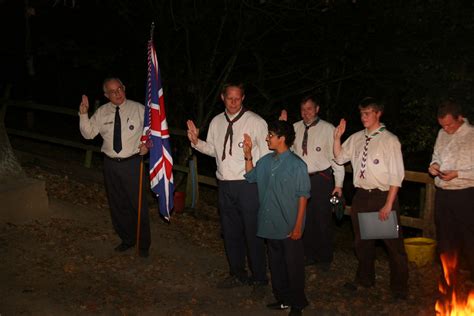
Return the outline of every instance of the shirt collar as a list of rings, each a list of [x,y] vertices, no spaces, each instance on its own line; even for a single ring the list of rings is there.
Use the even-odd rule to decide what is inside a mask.
[[[289,156],[290,154],[290,150],[288,149],[284,152],[279,154],[275,152],[274,151],[273,158],[276,160],[282,160]]]
[[[373,137],[379,134],[385,130],[386,128],[385,124],[384,123],[380,123],[380,127],[376,130],[371,133],[366,129],[364,130],[364,134],[369,137]]]
[[[233,114],[229,114],[227,111],[226,109],[225,112],[230,120],[231,120],[240,114],[240,113],[243,109],[243,107],[242,105],[240,109],[237,113]]]
[[[125,104],[127,102],[126,98],[123,103],[119,105],[116,105],[111,102],[110,103],[114,109],[117,107],[122,108]]]

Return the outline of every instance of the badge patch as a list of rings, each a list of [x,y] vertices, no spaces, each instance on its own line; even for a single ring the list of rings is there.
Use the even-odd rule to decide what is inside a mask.
[[[238,145],[239,148],[243,148],[243,142],[239,142]]]
[[[379,160],[377,159],[376,159],[372,162],[375,164],[379,164]]]
[[[129,128],[130,130],[134,130],[134,125],[130,125]]]
[[[319,152],[321,151],[321,147],[316,147],[316,151]]]

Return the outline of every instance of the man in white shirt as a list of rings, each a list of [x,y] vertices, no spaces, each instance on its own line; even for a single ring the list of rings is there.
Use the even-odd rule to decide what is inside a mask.
[[[315,264],[323,270],[328,271],[333,258],[333,245],[332,216],[330,198],[335,194],[341,197],[344,177],[344,166],[335,163],[333,153],[334,125],[319,118],[320,102],[316,97],[311,95],[303,98],[300,107],[302,120],[293,124],[296,136],[292,149],[307,165],[311,183],[311,197],[308,201],[303,239],[305,256],[305,265]],[[286,121],[287,115],[284,109],[280,118]]]
[[[380,122],[380,118],[383,112],[383,107],[376,99],[368,97],[361,101],[359,107],[361,119],[365,129],[353,134],[341,145],[341,137],[345,130],[346,122],[343,118],[335,130],[334,137],[334,153],[337,163],[341,164],[350,161],[353,169],[353,181],[356,191],[352,201],[351,216],[355,237],[355,250],[358,261],[358,268],[354,282],[345,283],[344,287],[349,290],[355,291],[365,287],[372,287],[375,283],[375,240],[361,240],[358,213],[365,212],[378,212],[378,216],[381,221],[387,220],[392,210],[396,211],[399,223],[399,206],[397,194],[404,177],[404,168],[400,142],[397,137],[386,129],[385,125]],[[408,270],[407,259],[401,234],[397,239],[383,239],[388,251],[390,266],[390,285],[393,297],[397,299],[406,299],[408,287]]]
[[[435,177],[436,192],[435,203],[435,219],[437,242],[438,249],[440,254],[452,252],[465,255],[471,272],[471,279],[474,279],[474,252],[471,247],[474,241],[474,128],[463,115],[461,106],[451,98],[440,103],[437,116],[441,128],[437,137],[431,162],[428,169],[429,173]]]
[[[80,132],[85,139],[94,139],[99,133],[103,139],[101,150],[104,154],[104,178],[111,214],[112,224],[122,242],[114,249],[120,253],[136,245],[136,230],[137,226],[140,166],[141,156],[148,152],[146,147],[140,140],[143,130],[144,106],[134,101],[126,99],[125,87],[119,78],[106,78],[103,84],[104,96],[111,101],[98,108],[90,119],[88,115],[89,104],[88,97],[83,94],[79,109],[80,125]],[[150,244],[150,230],[148,210],[144,193],[142,200],[139,251],[140,257],[148,257]]]
[[[209,126],[206,142],[198,138],[198,130],[192,120],[187,120],[188,136],[192,147],[204,154],[215,157],[217,166],[216,176],[218,180],[218,202],[225,248],[230,269],[230,276],[218,284],[218,288],[230,288],[243,285],[252,284],[257,287],[266,285],[268,281],[266,274],[266,262],[264,242],[262,238],[256,236],[257,226],[257,213],[259,208],[257,187],[255,183],[249,183],[244,179],[245,169],[245,159],[242,151],[244,138],[244,133],[250,134],[253,145],[251,151],[254,162],[269,152],[265,139],[267,134],[267,124],[261,117],[243,107],[242,103],[245,97],[242,84],[225,84],[220,96],[225,106],[225,111],[214,117]],[[246,268],[246,256],[252,276],[249,280]]]

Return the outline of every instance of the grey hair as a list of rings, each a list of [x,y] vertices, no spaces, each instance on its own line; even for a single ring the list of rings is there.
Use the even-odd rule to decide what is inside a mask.
[[[125,86],[122,82],[118,77],[107,77],[103,82],[103,89],[104,93],[107,93],[106,88],[106,84],[112,81],[117,81],[124,89],[125,87]]]

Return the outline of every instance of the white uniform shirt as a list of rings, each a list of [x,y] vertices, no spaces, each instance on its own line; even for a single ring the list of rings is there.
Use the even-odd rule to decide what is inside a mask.
[[[337,163],[342,164],[351,160],[353,171],[353,182],[355,187],[362,188],[367,190],[374,189],[378,189],[382,191],[388,191],[390,186],[400,187],[405,174],[400,142],[396,136],[385,129],[370,140],[368,147],[368,153],[365,174],[365,178],[360,178],[361,163],[363,150],[365,145],[365,135],[368,135],[366,129],[353,134],[342,144],[342,150],[340,154],[336,159]]]
[[[333,125],[325,121],[320,119],[318,123],[308,129],[307,154],[303,156],[302,142],[304,137],[305,127],[303,120],[294,123],[294,128],[296,136],[292,149],[298,156],[304,160],[308,168],[308,173],[313,173],[318,171],[322,171],[330,167],[334,170],[335,185],[338,187],[342,187],[345,173],[344,166],[335,163],[333,154],[334,130],[335,129]]]
[[[85,139],[92,139],[100,133],[103,140],[101,151],[111,158],[127,158],[139,152],[140,139],[143,133],[144,117],[144,106],[137,102],[130,100],[126,100],[120,107],[119,113],[121,121],[122,150],[117,154],[113,149],[113,143],[114,125],[116,106],[110,102],[99,107],[89,120],[88,114],[79,114],[80,120],[80,132]]]
[[[465,121],[454,134],[448,134],[442,129],[439,131],[434,148],[431,164],[438,163],[441,171],[456,170],[458,171],[458,177],[448,181],[444,181],[438,177],[435,177],[435,186],[445,189],[463,189],[471,187],[474,187],[474,128],[466,119]]]
[[[222,162],[222,156],[224,144],[224,140],[228,125],[224,112],[214,117],[210,123],[206,141],[199,140],[196,146],[192,144],[192,147],[205,154],[215,157],[217,166],[216,177],[220,180],[244,180],[245,168],[245,163],[243,151],[243,137],[244,133],[250,135],[253,144],[252,153],[254,165],[262,157],[270,152],[265,139],[267,135],[268,131],[266,122],[259,116],[253,112],[247,110],[240,119],[233,123],[233,134],[232,155],[229,154],[230,138],[227,142],[226,149],[226,157]],[[238,113],[228,117],[232,120]]]

